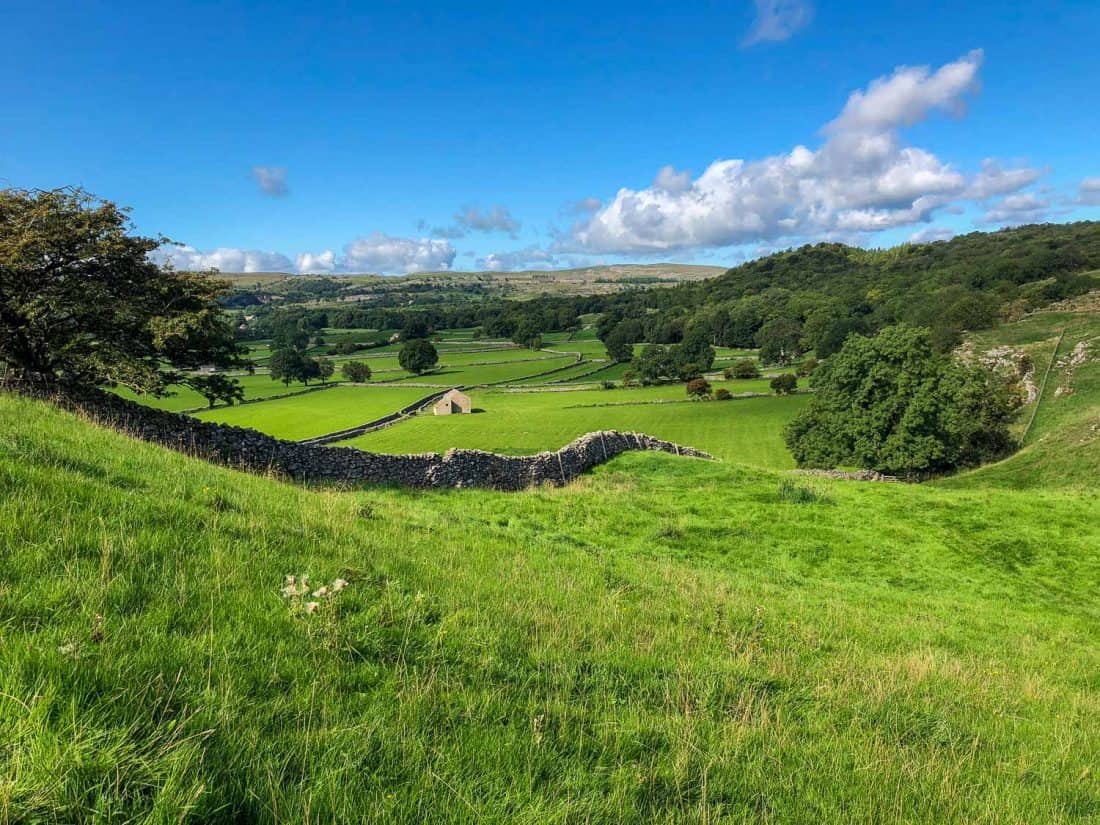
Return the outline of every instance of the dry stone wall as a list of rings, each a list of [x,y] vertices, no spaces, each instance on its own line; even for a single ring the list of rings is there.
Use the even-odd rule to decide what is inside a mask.
[[[610,431],[587,434],[557,451],[528,456],[505,456],[477,450],[451,450],[444,454],[387,455],[350,448],[327,447],[280,440],[253,430],[213,423],[146,407],[106,392],[39,384],[20,384],[9,388],[53,403],[135,437],[231,467],[259,473],[271,473],[306,482],[390,484],[419,488],[482,487],[503,490],[519,490],[541,484],[563,485],[584,472],[629,450],[651,450],[704,459],[712,458],[707,453],[637,433]]]

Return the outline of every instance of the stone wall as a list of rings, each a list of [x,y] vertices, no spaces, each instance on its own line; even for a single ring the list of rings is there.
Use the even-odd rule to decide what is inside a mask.
[[[327,447],[280,440],[253,430],[214,423],[149,408],[110,393],[42,385],[8,385],[10,389],[45,400],[138,438],[237,469],[261,473],[271,473],[306,482],[392,484],[420,488],[471,487],[518,490],[541,484],[562,485],[586,471],[622,453],[633,450],[655,450],[696,458],[712,458],[707,453],[637,433],[610,431],[587,434],[555,452],[546,452],[531,456],[504,456],[477,450],[451,450],[444,454],[391,455],[372,453],[352,448]]]

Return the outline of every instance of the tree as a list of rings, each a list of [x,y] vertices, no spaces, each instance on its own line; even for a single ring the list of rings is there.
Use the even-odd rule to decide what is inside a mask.
[[[319,358],[314,360],[317,366],[317,374],[323,385],[327,383],[327,379],[333,375],[335,370],[335,366],[331,360],[327,358]]]
[[[696,378],[687,382],[685,386],[686,392],[688,396],[694,399],[699,400],[710,396],[712,392],[712,388],[709,382],[704,378]]]
[[[304,358],[298,350],[290,348],[280,348],[273,351],[269,360],[269,372],[272,380],[282,380],[287,387],[293,381],[303,380],[304,370]]]
[[[521,321],[512,335],[511,340],[520,345],[530,349],[540,349],[542,346],[542,340],[538,326],[532,319],[525,319]]]
[[[644,347],[632,363],[633,369],[643,384],[651,384],[671,377],[672,363],[668,348],[659,344],[651,344]]]
[[[407,341],[419,339],[426,339],[431,331],[430,327],[422,314],[419,313],[408,316],[402,328],[400,336],[402,340]]]
[[[788,373],[783,373],[772,378],[769,385],[773,392],[778,395],[788,395],[794,392],[797,387],[797,378],[794,374]]]
[[[849,465],[912,477],[953,470],[1002,456],[1014,446],[1007,426],[1021,401],[1002,380],[989,371],[937,352],[929,329],[900,325],[886,328],[873,338],[851,336],[840,350],[815,370],[810,382],[815,391],[811,401],[786,428],[785,439],[799,466],[826,467]]]
[[[688,333],[680,343],[670,348],[670,355],[677,373],[680,378],[687,380],[711,369],[715,358],[715,352],[709,341],[705,331],[697,328]]]
[[[797,321],[786,318],[776,318],[763,325],[755,337],[760,348],[759,357],[763,364],[788,364],[801,355],[802,325]]]
[[[229,405],[244,400],[244,390],[238,382],[231,378],[221,374],[215,373],[195,376],[190,379],[190,386],[198,392],[207,400],[210,407],[214,406],[217,401],[222,401]]]
[[[0,189],[0,356],[15,379],[62,381],[88,386],[123,385],[141,393],[164,394],[170,385],[198,386],[200,377],[193,372],[204,365],[219,368],[241,367],[249,362],[236,342],[231,320],[218,302],[229,293],[229,285],[208,273],[177,272],[154,263],[148,258],[165,240],[134,235],[126,211],[77,189],[35,191]]]
[[[358,361],[350,361],[344,363],[341,368],[342,373],[347,380],[356,383],[364,383],[370,380],[372,373],[369,365],[364,362]]]
[[[731,366],[726,368],[723,372],[725,379],[754,379],[760,377],[760,370],[757,362],[753,359],[740,359]]]
[[[819,365],[820,362],[815,358],[811,357],[806,359],[798,366],[797,373],[798,377],[809,377]]]
[[[631,361],[633,357],[633,345],[643,340],[644,330],[640,322],[635,319],[626,319],[615,325],[603,340],[609,357],[616,362],[622,363]]]
[[[435,366],[438,361],[438,352],[430,342],[422,339],[415,339],[406,342],[402,347],[399,353],[399,364],[404,369],[419,375]]]

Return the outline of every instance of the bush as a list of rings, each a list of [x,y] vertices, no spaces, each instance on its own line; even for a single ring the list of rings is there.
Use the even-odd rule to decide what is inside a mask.
[[[688,396],[695,399],[702,399],[710,396],[712,392],[711,384],[704,378],[695,378],[688,382],[685,387]]]
[[[797,377],[789,372],[775,376],[769,383],[771,389],[778,395],[785,395],[793,393],[797,387]]]
[[[794,418],[785,430],[785,440],[799,466],[828,468],[848,465],[911,478],[953,470],[1003,456],[1014,444],[1007,427],[1020,400],[993,372],[937,352],[930,329],[901,325],[886,328],[874,338],[851,336],[841,350],[820,366],[811,380],[815,392],[808,406]]]
[[[779,484],[778,495],[778,500],[785,503],[802,504],[831,503],[827,496],[811,488],[799,485],[789,479],[785,479]]]
[[[719,388],[715,393],[715,400],[722,401],[732,400],[732,395],[728,389],[724,388]]]
[[[602,389],[607,390],[611,390],[615,388],[614,382],[609,380],[605,380],[601,382]]]
[[[723,374],[726,379],[752,379],[760,377],[760,370],[756,361],[752,359],[741,359],[723,371]]]

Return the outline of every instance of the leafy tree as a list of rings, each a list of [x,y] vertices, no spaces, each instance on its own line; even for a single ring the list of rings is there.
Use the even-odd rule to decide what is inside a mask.
[[[617,323],[603,339],[609,357],[616,362],[630,362],[633,357],[633,345],[644,340],[644,330],[642,324],[637,319],[627,319]]]
[[[773,377],[769,383],[770,387],[776,395],[787,395],[793,393],[797,386],[797,378],[794,374],[788,373],[784,373]]]
[[[659,344],[651,344],[644,347],[632,363],[633,369],[643,384],[651,384],[671,377],[673,366],[668,348]]]
[[[811,357],[801,362],[798,366],[797,373],[798,377],[809,377],[819,365],[820,362],[815,358]]]
[[[309,381],[320,377],[320,366],[317,360],[303,355],[300,360],[299,371],[298,378],[308,387]]]
[[[886,328],[873,338],[851,336],[841,350],[818,367],[811,379],[814,394],[808,406],[786,427],[785,439],[799,466],[824,467],[851,465],[909,477],[949,471],[999,457],[1014,447],[1008,425],[1021,400],[992,372],[936,352],[929,329],[900,325]]]
[[[715,352],[704,329],[694,329],[686,335],[680,343],[670,348],[671,357],[677,372],[681,378],[687,379],[706,371],[712,367],[715,357]]]
[[[272,380],[280,380],[288,387],[292,381],[303,380],[305,369],[304,358],[298,350],[291,348],[282,348],[273,350],[269,362],[269,372]]]
[[[272,335],[272,349],[289,349],[297,351],[304,351],[309,345],[309,334],[307,330],[299,326],[296,320],[288,318],[275,326]]]
[[[207,400],[210,407],[214,406],[216,402],[221,401],[229,405],[244,400],[244,390],[236,380],[222,374],[215,373],[193,376],[189,381],[190,386]]]
[[[414,339],[405,343],[399,353],[399,364],[404,369],[419,375],[435,366],[438,361],[438,352],[430,342],[422,339]]]
[[[400,336],[402,340],[407,341],[419,339],[426,339],[430,333],[431,329],[425,317],[420,313],[409,315],[402,328]]]
[[[314,360],[317,366],[317,374],[323,384],[327,384],[327,379],[333,375],[335,370],[335,365],[329,358],[319,358]]]
[[[364,362],[358,361],[350,361],[344,363],[341,368],[342,373],[347,380],[356,383],[364,383],[370,380],[372,373],[370,366]]]
[[[763,364],[788,364],[801,354],[802,325],[797,321],[786,318],[778,318],[765,323],[755,337],[760,348],[759,357]]]
[[[687,382],[685,389],[688,396],[694,399],[699,400],[710,396],[712,392],[711,384],[704,378],[696,378]]]
[[[148,256],[165,241],[134,235],[126,211],[79,190],[35,191],[0,189],[0,356],[15,379],[58,380],[90,386],[121,384],[137,391],[161,395],[173,384],[198,387],[201,383],[194,371],[203,366],[240,367],[248,363],[242,348],[236,343],[232,321],[219,304],[230,288],[211,273],[176,272],[151,262]]]
[[[732,365],[724,370],[723,374],[726,379],[754,379],[760,377],[760,370],[757,361],[753,359],[740,359]]]

